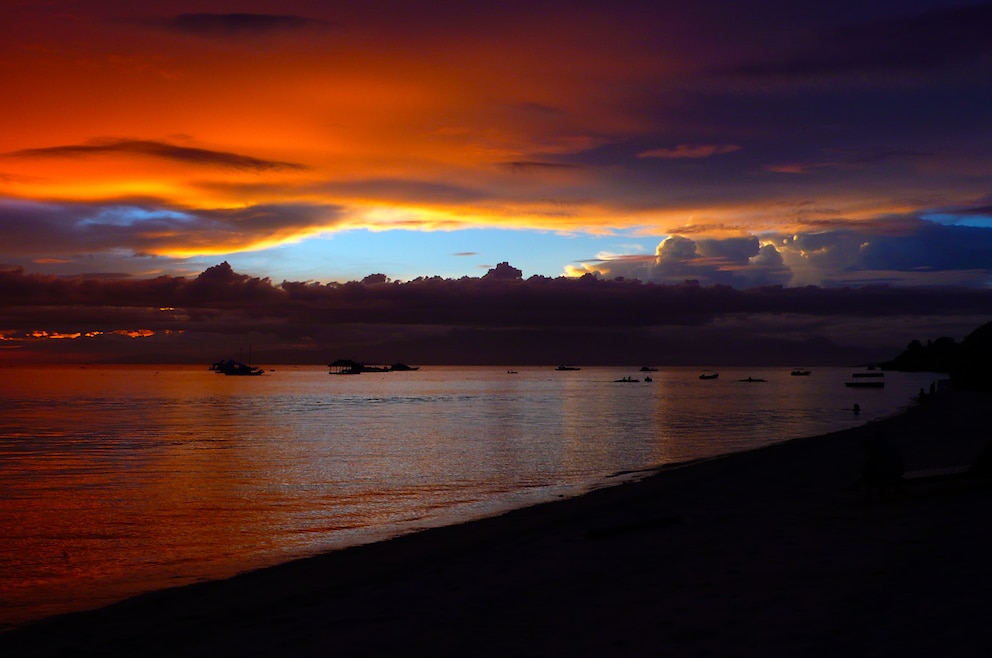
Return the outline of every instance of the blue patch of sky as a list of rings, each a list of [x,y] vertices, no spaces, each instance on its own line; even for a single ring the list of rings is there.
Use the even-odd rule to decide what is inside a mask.
[[[152,210],[134,206],[112,206],[101,208],[94,216],[81,220],[80,225],[99,225],[130,226],[144,221],[165,219],[170,220],[186,221],[192,218],[187,214],[175,211],[158,209]]]
[[[564,234],[542,231],[490,229],[429,232],[396,230],[378,232],[359,230],[330,234],[262,251],[219,256],[218,261],[226,259],[237,272],[271,278],[274,282],[293,281],[343,282],[360,280],[371,274],[383,273],[392,280],[407,281],[420,277],[439,276],[443,278],[480,277],[502,261],[522,271],[524,279],[536,275],[555,277],[564,275],[566,266],[596,259],[600,252],[619,254],[653,254],[660,239],[619,234],[603,236],[583,234]]]
[[[924,220],[944,225],[963,226],[982,228],[992,228],[992,216],[984,215],[965,215],[946,213],[933,213],[921,216]]]

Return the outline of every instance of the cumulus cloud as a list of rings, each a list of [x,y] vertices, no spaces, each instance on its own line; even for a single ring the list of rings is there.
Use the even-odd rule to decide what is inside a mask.
[[[845,228],[784,236],[776,240],[776,247],[796,276],[792,284],[850,285],[875,280],[880,283],[888,281],[895,285],[927,285],[927,278],[934,286],[957,285],[984,287],[988,285],[992,231],[981,227],[945,225],[910,217],[892,217],[889,221],[849,225]]]
[[[673,234],[658,244],[654,258],[643,256],[611,256],[588,266],[588,270],[606,278],[618,277],[656,283],[676,283],[686,280],[694,280],[703,285],[730,285],[742,288],[769,285],[780,285],[790,282],[792,272],[775,246],[770,244],[762,246],[754,235],[722,239],[695,239]]]
[[[687,265],[689,261],[697,257],[696,243],[691,239],[680,236],[673,236],[664,240],[658,247],[656,251],[657,259],[657,264],[663,266],[680,266]]]

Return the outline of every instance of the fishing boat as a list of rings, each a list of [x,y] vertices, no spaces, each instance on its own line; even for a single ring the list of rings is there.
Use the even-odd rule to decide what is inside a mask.
[[[811,374],[811,370],[795,369],[790,372],[790,376],[808,376]]]
[[[740,382],[755,383],[759,383],[766,382],[767,380],[759,378],[754,378],[750,376],[746,378],[738,380]]]
[[[573,366],[569,365],[559,365],[556,369],[556,371],[576,371],[580,370],[580,367]]]
[[[715,372],[704,372],[699,375],[699,380],[714,380],[719,377],[719,373]]]

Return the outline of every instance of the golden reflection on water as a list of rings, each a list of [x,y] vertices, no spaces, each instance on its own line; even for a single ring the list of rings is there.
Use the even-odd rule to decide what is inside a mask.
[[[841,384],[835,388],[813,378],[772,380],[762,385],[738,384],[732,374],[701,386],[694,371],[675,369],[654,374],[654,383],[614,383],[615,377],[638,374],[632,370],[596,369],[568,372],[534,368],[509,377],[503,369],[438,368],[412,373],[332,377],[322,368],[288,367],[254,378],[223,377],[200,367],[9,368],[0,385],[0,625],[94,605],[158,587],[229,575],[238,571],[352,543],[370,541],[407,528],[444,523],[557,496],[571,486],[588,485],[611,474],[700,457],[821,431],[813,420],[823,417],[836,430],[837,414],[851,405]],[[901,391],[889,389],[890,407]],[[867,420],[872,400],[862,401]],[[915,393],[917,382],[909,381],[905,390]]]

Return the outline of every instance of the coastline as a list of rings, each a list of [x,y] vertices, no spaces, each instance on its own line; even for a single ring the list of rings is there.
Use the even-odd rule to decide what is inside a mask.
[[[992,538],[981,526],[992,492],[938,487],[880,500],[865,501],[854,485],[863,457],[861,441],[878,430],[904,454],[908,470],[968,463],[985,444],[987,394],[949,390],[897,416],[823,436],[799,439],[674,468],[577,497],[508,512],[502,515],[312,557],[218,581],[146,594],[102,609],[51,618],[0,634],[0,650],[6,655],[212,655],[550,655],[835,655],[840,654],[969,655],[992,644],[984,630],[985,561],[992,548]]]

